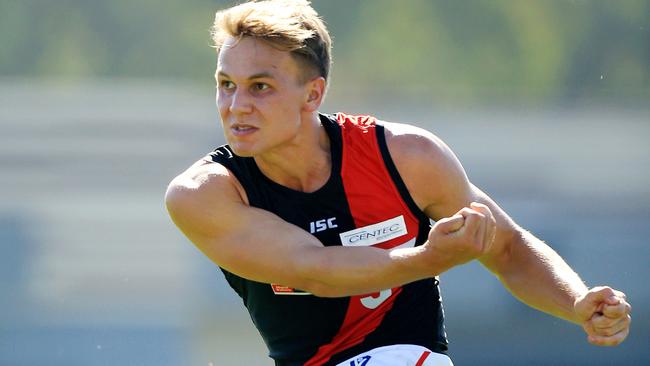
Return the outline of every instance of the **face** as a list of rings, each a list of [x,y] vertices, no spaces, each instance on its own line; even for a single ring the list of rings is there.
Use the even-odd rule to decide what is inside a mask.
[[[217,103],[226,139],[235,153],[241,156],[257,156],[294,143],[299,136],[302,116],[310,96],[309,82],[300,83],[301,70],[289,52],[281,51],[269,46],[266,42],[249,37],[245,37],[236,43],[234,38],[228,41],[220,51],[216,73],[217,89]]]

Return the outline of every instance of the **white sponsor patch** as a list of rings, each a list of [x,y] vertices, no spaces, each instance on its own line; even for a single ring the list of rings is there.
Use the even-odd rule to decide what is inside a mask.
[[[378,223],[349,231],[339,234],[343,246],[369,246],[385,242],[403,235],[407,234],[407,229],[402,214],[400,216]]]

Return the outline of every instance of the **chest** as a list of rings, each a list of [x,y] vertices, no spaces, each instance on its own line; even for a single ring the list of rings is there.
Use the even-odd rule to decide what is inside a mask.
[[[388,248],[407,243],[414,245],[421,223],[410,212],[397,191],[391,188],[391,182],[385,179],[369,178],[367,174],[353,177],[339,175],[330,179],[322,189],[309,194],[287,190],[270,184],[257,184],[253,192],[248,192],[251,205],[274,213],[286,221],[295,225],[317,237],[324,245],[365,246],[374,246]]]

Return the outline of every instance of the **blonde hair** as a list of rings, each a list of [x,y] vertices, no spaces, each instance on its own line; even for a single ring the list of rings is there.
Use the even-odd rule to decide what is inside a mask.
[[[328,79],[331,62],[331,39],[323,21],[307,0],[275,0],[257,1],[253,0],[236,6],[219,11],[215,14],[215,20],[211,30],[211,35],[214,46],[219,53],[228,37],[233,37],[239,39],[246,36],[258,38],[267,42],[274,48],[291,53],[297,61],[308,67],[308,71],[303,74],[305,81],[313,76],[318,75]]]

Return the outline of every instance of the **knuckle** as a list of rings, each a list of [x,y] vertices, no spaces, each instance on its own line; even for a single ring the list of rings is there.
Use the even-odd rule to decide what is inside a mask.
[[[621,341],[614,337],[606,336],[607,337],[602,337],[600,340],[599,345],[606,346],[613,346],[619,343]]]
[[[626,338],[629,332],[623,331],[613,336],[615,344],[616,345],[622,343]]]
[[[463,227],[465,235],[471,235],[477,224],[477,220],[472,216],[467,216],[466,218],[465,216],[464,227]]]
[[[615,330],[611,328],[604,328],[606,329],[602,329],[600,333],[601,333],[601,335],[608,337],[610,337],[616,334],[617,333],[616,330]]]
[[[605,345],[605,340],[600,337],[596,336],[594,336],[590,339],[590,343],[595,344],[593,345],[598,345],[600,346]]]
[[[607,327],[610,326],[610,322],[603,317],[599,317],[593,320],[593,325],[595,329],[602,329]]]
[[[477,212],[473,210],[467,209],[467,210],[464,214],[465,217],[466,215],[466,218],[473,218],[477,217],[475,216]]]
[[[607,316],[614,317],[619,316],[625,313],[625,309],[623,305],[620,304],[615,306],[610,306],[606,305],[604,308],[604,314],[609,315]]]
[[[603,292],[611,295],[615,295],[615,293],[613,289],[611,287],[607,286],[602,286],[602,290]]]
[[[615,341],[611,340],[607,340],[603,339],[604,340],[599,341],[598,345],[603,346],[611,346],[615,345]]]
[[[475,212],[475,211],[467,207],[464,207],[458,212],[464,215],[462,216],[470,215]]]
[[[598,295],[607,297],[612,296],[615,294],[613,290],[608,286],[599,286],[592,288],[589,292],[589,294],[593,296],[598,296]]]

